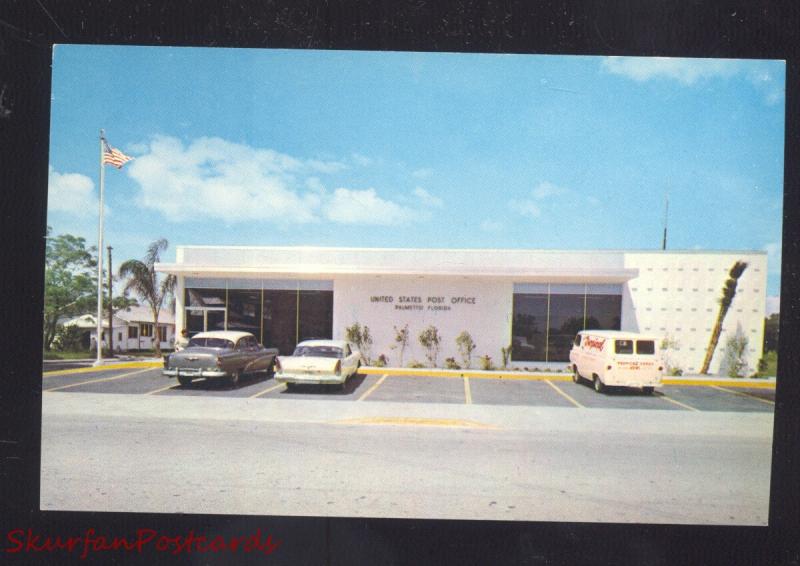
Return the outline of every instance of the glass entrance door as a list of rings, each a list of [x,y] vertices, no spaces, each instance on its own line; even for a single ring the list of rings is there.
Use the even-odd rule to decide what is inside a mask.
[[[219,330],[227,330],[227,309],[224,307],[186,307],[186,327],[190,336],[200,332]]]

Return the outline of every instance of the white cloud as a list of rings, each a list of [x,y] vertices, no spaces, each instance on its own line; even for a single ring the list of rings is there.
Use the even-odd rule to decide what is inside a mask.
[[[325,187],[324,174],[340,171],[347,166],[334,160],[301,159],[269,149],[258,148],[217,138],[201,138],[185,143],[174,137],[156,136],[147,144],[144,153],[126,167],[127,174],[139,184],[138,205],[161,213],[170,221],[202,220],[229,223],[258,221],[275,223],[282,226],[318,222],[326,219],[333,222],[387,225],[426,217],[424,213],[383,198],[373,187],[365,190],[339,188],[331,193]],[[424,197],[415,192],[417,204]],[[426,194],[433,203],[436,197]]]
[[[504,224],[500,222],[494,220],[488,219],[484,219],[480,224],[481,231],[491,233],[501,232],[504,228]]]
[[[128,175],[140,184],[141,189],[138,200],[141,206],[161,212],[170,220],[215,219],[227,222],[256,220],[301,223],[315,221],[314,211],[319,205],[319,197],[311,193],[302,193],[291,188],[295,172],[302,172],[304,165],[300,160],[271,150],[254,148],[217,138],[198,138],[185,147],[181,141],[173,137],[157,136],[149,143],[149,152],[140,156],[127,167]]]
[[[422,168],[416,170],[412,172],[412,177],[419,179],[425,179],[430,178],[433,174],[433,170],[429,168]]]
[[[714,77],[729,77],[737,73],[740,68],[737,61],[722,59],[698,59],[651,57],[623,57],[613,56],[605,58],[602,62],[602,68],[613,74],[624,76],[640,82],[655,78],[663,78],[676,80],[685,85],[691,85],[699,80]]]
[[[540,183],[534,188],[532,193],[535,199],[541,200],[566,193],[566,189],[557,186],[552,183],[546,181]]]
[[[542,212],[542,207],[545,201],[552,197],[561,196],[571,192],[567,189],[556,185],[547,181],[539,183],[531,192],[531,198],[519,200],[510,200],[509,207],[520,215],[536,218],[540,217]]]
[[[76,173],[59,173],[50,166],[48,184],[48,212],[62,212],[82,217],[96,216],[98,211],[98,198],[95,192],[94,182],[87,176]]]
[[[328,219],[335,222],[346,224],[392,225],[414,220],[415,214],[413,210],[390,201],[380,198],[374,189],[358,190],[343,188],[338,188],[334,191],[332,199],[327,203],[325,214]]]
[[[312,159],[307,161],[306,164],[312,169],[321,173],[328,174],[336,173],[347,169],[346,165],[340,162],[334,161],[325,161]]]
[[[368,166],[372,164],[372,159],[368,157],[358,153],[353,153],[351,157],[352,157],[353,162],[362,167]]]
[[[601,65],[605,71],[641,82],[656,78],[674,80],[689,87],[700,81],[715,78],[729,78],[735,76],[743,76],[763,97],[766,105],[774,105],[784,100],[785,90],[782,81],[776,80],[774,74],[775,62],[733,60],[729,59],[699,59],[652,57],[621,57],[614,56],[604,58]]]
[[[441,208],[444,204],[442,199],[431,194],[422,187],[417,187],[413,190],[413,194],[418,197],[418,198],[423,205],[428,207]]]

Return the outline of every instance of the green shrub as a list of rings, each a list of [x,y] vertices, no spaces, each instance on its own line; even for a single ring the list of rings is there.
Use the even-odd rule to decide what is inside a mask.
[[[445,359],[445,368],[448,369],[461,369],[459,365],[458,365],[453,357],[450,357]]]
[[[510,344],[506,347],[501,349],[502,361],[502,365],[503,369],[506,369],[511,358],[511,355],[513,346],[514,345]]]
[[[402,367],[403,365],[404,353],[408,344],[410,334],[408,324],[405,325],[405,326],[399,329],[395,326],[393,327],[395,332],[395,344],[390,347],[393,349],[399,349],[399,366]]]
[[[470,334],[466,331],[462,331],[455,339],[463,364],[463,368],[470,368],[471,364],[471,356],[476,347],[475,343]]]
[[[484,355],[479,358],[479,362],[481,370],[494,370],[495,368],[489,355]]]
[[[373,341],[368,326],[364,325],[363,328],[357,321],[352,325],[345,328],[345,336],[347,341],[357,344],[366,364],[370,365],[371,361],[370,356],[370,352]]]
[[[419,334],[418,339],[420,343],[426,350],[426,357],[431,367],[437,367],[437,360],[441,342],[441,338],[436,327],[432,325],[430,325]]]
[[[57,327],[53,344],[54,349],[61,351],[71,351],[71,352],[84,350],[82,343],[83,330],[74,325],[66,326],[62,326]]]
[[[407,367],[412,368],[423,368],[427,367],[423,363],[416,360],[412,360]]]
[[[373,365],[377,367],[385,367],[388,365],[388,361],[387,357],[383,354],[380,354],[377,359],[373,362]]]

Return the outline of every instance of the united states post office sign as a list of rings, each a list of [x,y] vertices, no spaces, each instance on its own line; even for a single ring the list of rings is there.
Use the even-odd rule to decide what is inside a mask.
[[[455,307],[476,305],[476,297],[472,296],[454,295],[430,295],[426,296],[414,295],[371,295],[369,298],[370,303],[385,304],[395,310],[406,311],[447,311],[451,310]]]

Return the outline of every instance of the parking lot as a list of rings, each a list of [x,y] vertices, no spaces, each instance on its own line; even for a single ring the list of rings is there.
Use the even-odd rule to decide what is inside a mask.
[[[224,380],[196,380],[189,386],[183,386],[161,374],[161,368],[123,366],[118,367],[73,369],[45,372],[43,378],[43,391],[78,393],[105,393],[164,396],[199,396],[295,400],[306,399],[378,403],[383,402],[438,403],[606,409],[636,409],[678,411],[772,412],[774,408],[774,388],[759,383],[752,386],[680,383],[667,383],[652,395],[647,395],[636,389],[612,389],[602,394],[596,393],[588,383],[574,384],[569,375],[484,375],[476,376],[442,375],[422,370],[412,375],[398,375],[389,370],[369,369],[349,379],[343,390],[311,385],[289,391],[267,374],[244,376],[239,384],[232,386]]]

